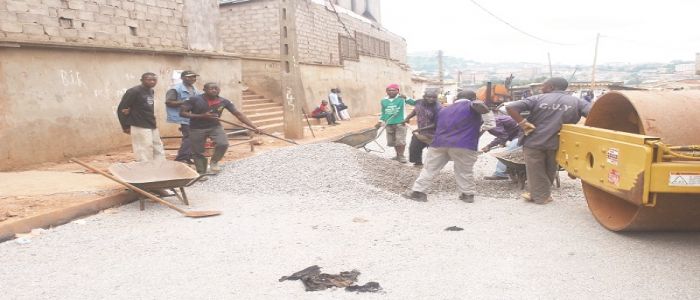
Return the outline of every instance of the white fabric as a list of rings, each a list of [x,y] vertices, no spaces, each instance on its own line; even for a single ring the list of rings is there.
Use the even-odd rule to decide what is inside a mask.
[[[160,138],[159,129],[151,129],[132,126],[130,128],[130,134],[132,142],[132,147],[136,160],[140,162],[159,160],[165,160],[165,154],[163,144]]]
[[[480,131],[487,131],[496,127],[496,124],[494,114],[490,111],[486,113],[481,115],[483,123],[480,129]]]

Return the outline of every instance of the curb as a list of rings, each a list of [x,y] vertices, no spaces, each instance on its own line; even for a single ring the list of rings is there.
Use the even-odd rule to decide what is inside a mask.
[[[10,222],[6,224],[0,224],[0,243],[14,238],[16,233],[25,233],[37,228],[47,228],[59,226],[81,217],[92,215],[96,214],[101,211],[112,207],[121,206],[135,201],[139,198],[135,193],[128,191],[124,191],[114,195],[101,198],[65,208],[34,216]]]

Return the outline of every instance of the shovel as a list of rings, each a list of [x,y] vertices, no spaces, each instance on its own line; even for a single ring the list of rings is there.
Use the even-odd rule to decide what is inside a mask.
[[[71,158],[70,160],[84,167],[102,175],[108,178],[125,186],[133,191],[146,197],[153,201],[157,202],[177,211],[187,217],[194,218],[199,218],[219,215],[222,213],[219,211],[186,211],[168,202],[157,197],[152,194],[141,189],[133,185],[123,181],[113,176],[90,165],[76,158]]]
[[[261,132],[261,134],[274,138],[290,143],[297,145],[298,145],[298,143],[292,140],[287,139],[283,138],[270,134],[263,132]],[[253,131],[255,130],[251,128],[243,125],[242,125],[232,122],[220,119],[218,119],[218,121],[234,126],[240,127]]]

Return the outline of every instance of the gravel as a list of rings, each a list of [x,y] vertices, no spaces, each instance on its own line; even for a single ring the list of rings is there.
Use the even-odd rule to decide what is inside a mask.
[[[397,196],[414,181],[418,169],[386,159],[394,154],[392,150],[370,154],[338,144],[317,144],[277,150],[225,165],[223,173],[188,189],[192,210],[223,210],[222,216],[200,219],[188,219],[161,205],[149,203],[145,211],[139,211],[136,203],[49,230],[20,243],[13,241],[0,244],[0,289],[3,299],[459,299],[471,298],[488,299],[517,298],[521,299],[584,298],[607,299],[696,299],[700,297],[700,235],[696,233],[617,234],[604,230],[589,213],[578,182],[562,176],[562,187],[554,190],[555,201],[543,207],[518,200],[521,191],[510,181],[483,181],[481,177],[492,173],[497,159],[489,155],[481,155],[474,168],[478,189],[475,203],[469,205],[457,200],[450,165],[438,177],[426,203],[417,203]],[[353,294],[340,289],[306,293],[299,282],[278,282],[277,278],[316,264],[329,273],[355,269],[362,271],[359,282],[379,281],[385,291],[380,294]],[[463,227],[464,231],[444,231],[451,226]]]

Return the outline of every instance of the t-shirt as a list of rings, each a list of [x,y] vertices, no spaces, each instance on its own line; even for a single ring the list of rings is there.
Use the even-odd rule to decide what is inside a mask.
[[[227,99],[221,97],[211,100],[207,99],[203,96],[193,96],[182,104],[181,109],[185,111],[189,111],[194,114],[203,114],[209,112],[216,113],[220,118],[224,108],[230,112],[235,114],[236,110],[232,102]],[[220,126],[220,122],[216,120],[200,118],[192,118],[190,121],[190,128],[195,129],[208,129]]]
[[[440,110],[437,117],[437,126],[435,135],[431,147],[442,147],[463,148],[473,150],[477,150],[479,135],[480,137],[480,128],[482,121],[481,114],[471,109],[471,101],[467,100],[459,100],[453,104]]]
[[[424,100],[417,100],[414,109],[416,113],[418,129],[423,128],[435,125],[438,113],[442,109],[441,104],[437,102],[430,104]],[[425,134],[435,134],[435,128],[431,128],[433,129],[421,130],[420,133]]]
[[[121,125],[124,130],[132,126],[151,129],[156,129],[156,121],[154,111],[154,90],[146,87],[142,85],[138,85],[127,90],[123,96],[117,110],[117,114]],[[129,112],[126,116],[121,111],[128,108]]]
[[[405,117],[405,104],[415,105],[416,101],[410,98],[406,99],[399,96],[394,97],[396,98],[390,98],[386,97],[381,100],[381,113],[380,120],[386,122],[387,125],[391,125],[398,124],[403,122]]]
[[[554,150],[559,148],[559,132],[563,124],[574,124],[578,122],[582,116],[587,116],[592,104],[578,98],[569,95],[562,91],[554,91],[549,93],[537,95],[524,99],[508,103],[507,106],[519,112],[530,111],[530,114],[527,119],[537,128],[531,134],[523,138],[525,147],[546,150]]]

